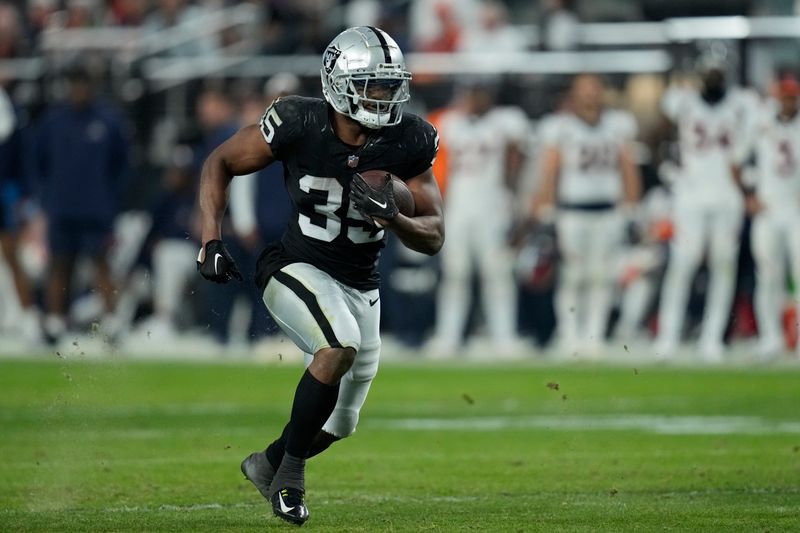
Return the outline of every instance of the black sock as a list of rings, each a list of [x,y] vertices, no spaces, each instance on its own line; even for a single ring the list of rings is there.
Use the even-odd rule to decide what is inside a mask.
[[[335,442],[341,439],[340,438],[321,430],[315,438],[310,449],[307,457],[310,458],[323,452]]]
[[[284,428],[280,437],[267,446],[265,454],[268,460],[275,470],[277,470],[281,463],[285,450],[285,445],[290,425],[289,422]]]
[[[288,487],[297,489],[304,492],[304,480],[305,458],[298,458],[286,453],[283,458],[280,466],[277,470],[269,488],[270,498],[278,491]]]
[[[276,456],[283,441],[285,450],[270,487],[271,495],[284,488],[291,487],[304,491],[304,472],[305,462],[314,441],[335,407],[338,397],[339,384],[327,385],[317,380],[307,369],[297,386],[289,424],[284,429],[282,436],[268,448],[268,456]]]
[[[279,438],[274,441],[267,447],[265,452],[268,460],[275,470],[279,468],[285,452],[286,439],[289,425],[287,424]],[[313,442],[306,458],[310,458],[323,452],[335,442],[342,439],[320,429]]]
[[[308,455],[310,449],[315,438],[331,414],[336,404],[338,398],[339,384],[327,385],[317,380],[307,369],[297,386],[289,424],[286,432],[285,453],[297,458],[305,459]]]

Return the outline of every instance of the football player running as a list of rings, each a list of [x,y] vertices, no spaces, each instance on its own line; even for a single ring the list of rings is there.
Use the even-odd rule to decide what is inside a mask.
[[[640,196],[641,178],[633,157],[632,143],[638,129],[631,113],[604,108],[604,83],[597,75],[581,74],[573,80],[569,96],[569,110],[545,119],[541,127],[542,149],[539,189],[534,200],[534,212],[538,219],[546,223],[555,217],[558,245],[562,261],[555,301],[555,308],[560,346],[567,354],[597,356],[603,351],[614,287],[614,272],[625,225],[625,217],[633,213]]]
[[[671,245],[669,262],[662,289],[659,313],[659,329],[655,347],[658,358],[669,358],[675,351],[681,334],[691,282],[707,248],[710,279],[699,346],[702,357],[709,362],[721,360],[723,350],[723,339],[733,296],[744,204],[743,197],[733,174],[734,162],[741,159],[747,138],[745,134],[754,115],[755,97],[741,89],[727,86],[724,74],[719,66],[711,66],[702,71],[702,90],[673,85],[666,91],[662,101],[662,112],[677,126],[681,165],[679,176],[673,185],[674,209],[674,235]]]
[[[800,83],[791,77],[778,82],[778,102],[770,101],[757,122],[754,142],[756,161],[754,191],[747,191],[746,200],[748,211],[754,216],[751,233],[753,254],[756,261],[757,280],[755,300],[760,342],[761,356],[772,356],[783,351],[784,344],[781,326],[781,321],[786,285],[786,279],[784,266],[787,252],[793,281],[797,284],[800,280],[800,174],[800,117],[798,113],[798,98],[800,94]]]
[[[198,257],[198,268],[205,278],[223,283],[241,275],[220,239],[220,224],[227,201],[229,183],[234,176],[252,173],[279,159],[284,164],[284,180],[295,210],[281,241],[268,246],[258,259],[256,282],[263,291],[264,303],[280,327],[306,355],[307,367],[297,387],[289,421],[281,435],[264,450],[252,454],[241,463],[243,473],[270,502],[277,517],[301,525],[309,518],[305,500],[304,468],[306,459],[325,450],[332,443],[352,434],[378,364],[380,346],[379,329],[380,307],[376,263],[389,229],[409,248],[428,254],[438,253],[444,241],[441,197],[431,169],[439,141],[435,129],[417,116],[402,111],[409,98],[409,79],[402,53],[392,37],[373,27],[354,27],[339,34],[324,51],[321,74],[324,99],[291,96],[277,99],[266,111],[259,124],[245,127],[213,152],[203,167],[199,200],[202,217],[202,248]],[[413,218],[398,213],[391,187],[372,189],[358,173],[372,169],[386,170],[404,180],[417,204]]]

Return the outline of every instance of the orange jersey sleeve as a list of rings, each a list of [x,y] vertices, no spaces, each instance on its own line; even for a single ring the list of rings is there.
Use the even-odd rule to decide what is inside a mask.
[[[433,172],[443,197],[446,193],[448,172],[448,155],[446,138],[442,138],[440,126],[442,116],[450,109],[445,107],[433,111],[427,116],[428,120],[439,132],[439,147],[436,159],[433,164]]]

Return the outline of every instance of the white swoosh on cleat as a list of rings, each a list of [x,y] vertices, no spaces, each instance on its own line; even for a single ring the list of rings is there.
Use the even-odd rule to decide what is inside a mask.
[[[288,514],[289,513],[295,509],[295,507],[287,507],[284,502],[281,494],[279,492],[279,502],[280,508],[282,513]]]
[[[381,208],[384,209],[387,207],[387,202],[381,203],[377,201],[371,197],[368,199]]]
[[[215,270],[215,274],[219,275],[218,268],[218,261],[221,257],[222,258],[221,254],[217,253],[216,252],[214,262]]]

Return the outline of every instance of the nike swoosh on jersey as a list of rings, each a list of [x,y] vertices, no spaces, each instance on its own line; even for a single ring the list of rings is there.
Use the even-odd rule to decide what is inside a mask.
[[[387,202],[381,203],[377,201],[371,197],[368,199],[381,208],[384,209],[386,208],[388,204],[386,203]]]
[[[379,300],[380,299],[379,297],[374,300],[369,300],[369,304],[370,306],[374,306]]]
[[[288,513],[294,510],[295,509],[294,505],[293,507],[287,507],[284,502],[281,494],[279,492],[279,502],[280,508],[282,513]]]
[[[215,270],[215,274],[219,275],[218,268],[218,260],[223,257],[218,253],[215,254],[214,262]]]

